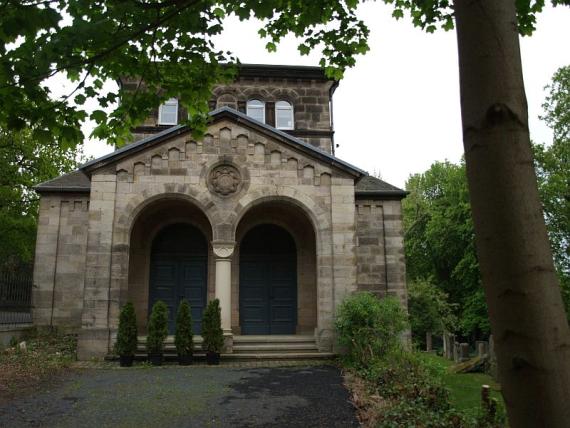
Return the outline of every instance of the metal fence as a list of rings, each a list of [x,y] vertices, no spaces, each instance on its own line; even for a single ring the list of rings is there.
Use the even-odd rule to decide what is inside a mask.
[[[16,324],[31,323],[31,299],[33,283],[33,271],[31,266],[26,265],[22,266],[0,270],[0,325],[9,324]]]

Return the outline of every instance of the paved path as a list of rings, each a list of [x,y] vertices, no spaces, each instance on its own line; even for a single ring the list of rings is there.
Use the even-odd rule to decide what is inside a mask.
[[[196,367],[165,366],[161,368],[104,369],[90,369],[76,370],[58,381],[44,387],[35,394],[18,398],[0,407],[0,426],[13,427],[43,426],[52,427],[239,427],[358,427],[357,422],[338,369],[330,366],[284,367],[260,368]]]

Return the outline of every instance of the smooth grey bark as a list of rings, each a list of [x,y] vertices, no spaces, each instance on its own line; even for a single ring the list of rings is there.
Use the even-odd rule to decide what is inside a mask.
[[[477,251],[496,349],[500,379],[511,427],[566,427],[570,422],[570,334],[562,303],[560,287],[555,272],[537,189],[528,126],[528,114],[523,79],[514,0],[455,0],[455,8],[459,58],[461,103],[464,143],[468,180],[476,238]]]

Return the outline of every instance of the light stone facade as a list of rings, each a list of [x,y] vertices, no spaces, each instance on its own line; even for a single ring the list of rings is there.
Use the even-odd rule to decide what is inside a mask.
[[[325,78],[313,79],[316,69],[299,69],[295,79],[276,76],[265,79],[248,74],[235,84],[216,88],[214,92],[215,108],[207,133],[197,142],[186,127],[177,126],[159,133],[149,131],[152,120],[139,130],[139,141],[81,167],[78,171],[38,186],[41,197],[33,299],[35,325],[54,325],[80,333],[79,358],[103,357],[111,350],[116,332],[120,307],[129,300],[134,303],[141,333],[145,332],[148,315],[153,239],[168,225],[187,223],[198,229],[207,240],[207,299],[219,298],[222,309],[222,326],[228,339],[226,352],[231,352],[231,336],[242,334],[240,316],[240,244],[249,231],[262,224],[274,224],[286,230],[294,240],[296,248],[296,334],[314,334],[320,350],[334,350],[334,319],[337,308],[347,295],[358,290],[373,292],[379,296],[396,295],[406,304],[401,205],[405,193],[332,156],[332,126],[329,113],[332,82]],[[295,108],[295,132],[284,133],[251,120],[239,111],[245,98],[254,95],[274,102],[280,99],[291,101]],[[303,72],[312,78],[302,79]]]

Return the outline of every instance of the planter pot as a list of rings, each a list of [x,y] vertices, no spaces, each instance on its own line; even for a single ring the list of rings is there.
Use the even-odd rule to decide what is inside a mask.
[[[178,355],[178,359],[179,365],[187,366],[192,364],[193,357],[192,354],[187,354],[189,355]]]
[[[120,367],[131,367],[133,363],[134,359],[134,356],[132,355],[120,355],[119,358],[120,363]]]
[[[149,353],[148,356],[148,361],[154,366],[161,366],[163,361],[163,354],[161,353]]]
[[[208,365],[219,365],[220,359],[220,353],[207,351],[209,352],[206,353],[206,360]]]

